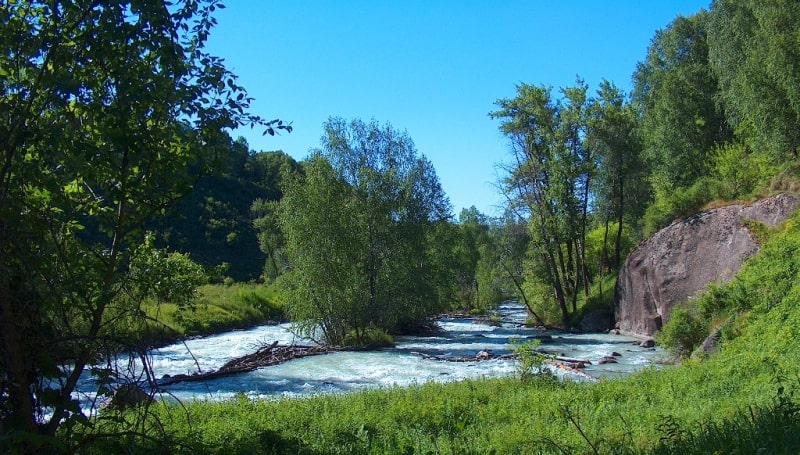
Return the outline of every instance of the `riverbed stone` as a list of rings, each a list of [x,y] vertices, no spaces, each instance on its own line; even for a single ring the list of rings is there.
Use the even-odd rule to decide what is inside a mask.
[[[639,343],[639,347],[646,348],[651,348],[655,347],[655,343],[654,339],[650,338],[643,340]]]

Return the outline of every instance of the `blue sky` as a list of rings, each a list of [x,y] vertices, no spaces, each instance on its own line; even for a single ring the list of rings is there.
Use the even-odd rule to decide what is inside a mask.
[[[506,139],[498,132],[498,122],[487,117],[497,99],[514,97],[516,83],[542,84],[558,88],[573,85],[577,76],[584,78],[593,94],[604,78],[628,91],[636,63],[642,60],[655,31],[666,27],[677,15],[690,15],[710,5],[708,0],[632,1],[423,1],[419,0],[303,1],[226,0],[226,9],[216,11],[217,25],[212,31],[207,50],[222,58],[255,100],[250,111],[260,116],[290,121],[295,131],[271,138],[251,129],[237,130],[232,136],[245,136],[253,150],[281,150],[302,161],[311,149],[319,147],[323,124],[331,116],[377,120],[409,134],[419,151],[432,162],[457,216],[462,209],[474,206],[487,215],[499,215],[502,198],[495,188],[499,173],[497,165],[509,159]]]

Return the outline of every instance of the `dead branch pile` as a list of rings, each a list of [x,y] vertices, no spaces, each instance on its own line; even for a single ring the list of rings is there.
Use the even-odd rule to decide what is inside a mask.
[[[159,381],[159,385],[169,385],[181,382],[208,380],[235,374],[252,371],[262,367],[276,365],[292,359],[325,354],[343,350],[339,347],[292,345],[281,345],[276,341],[270,345],[261,348],[257,351],[231,360],[217,370],[206,372],[199,372],[189,375],[182,375],[166,376]]]

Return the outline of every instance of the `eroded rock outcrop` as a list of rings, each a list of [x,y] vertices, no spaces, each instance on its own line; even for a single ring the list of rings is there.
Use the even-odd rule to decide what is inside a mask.
[[[673,224],[659,231],[639,245],[627,258],[621,269],[616,289],[615,308],[616,324],[621,333],[649,338],[668,320],[671,309],[677,304],[693,297],[711,283],[728,281],[734,276],[744,261],[758,251],[758,246],[747,227],[747,220],[759,222],[774,227],[783,221],[800,206],[800,197],[789,194],[783,194],[761,200],[751,205],[735,205],[709,210]]]

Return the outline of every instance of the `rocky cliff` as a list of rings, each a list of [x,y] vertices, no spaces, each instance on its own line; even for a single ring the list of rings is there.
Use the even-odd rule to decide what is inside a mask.
[[[651,336],[668,320],[671,309],[677,304],[693,297],[710,283],[727,281],[734,276],[743,262],[757,251],[758,246],[747,227],[747,220],[774,227],[783,221],[800,206],[800,197],[788,193],[760,200],[752,205],[733,205],[706,211],[662,229],[640,244],[627,258],[621,269],[616,289],[615,306],[616,324],[621,333],[645,337]]]

